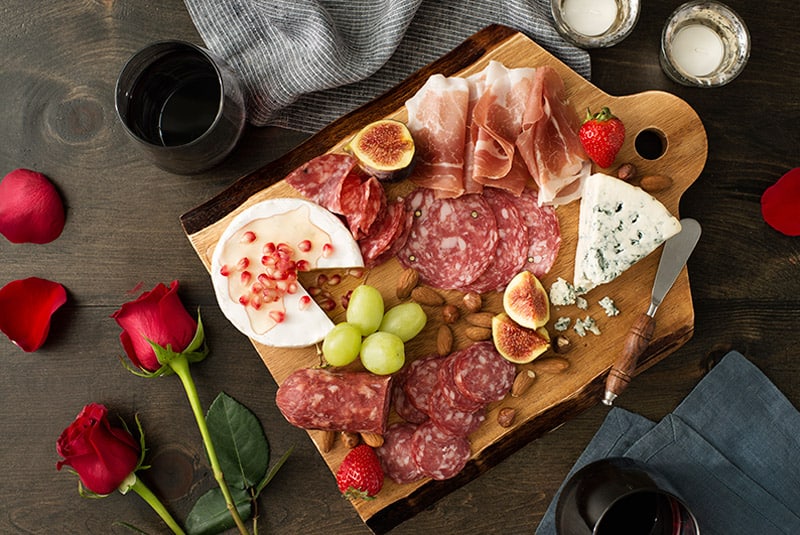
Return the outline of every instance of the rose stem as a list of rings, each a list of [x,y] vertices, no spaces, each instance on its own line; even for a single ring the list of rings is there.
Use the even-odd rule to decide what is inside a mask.
[[[182,353],[169,361],[169,365],[180,379],[184,387],[204,443],[214,476],[226,501],[227,507],[241,535],[249,535],[249,532],[243,522],[233,502],[232,496],[224,479],[224,475],[220,466],[216,452],[211,439],[199,399],[196,387],[190,372],[188,360]]]
[[[156,512],[172,531],[175,535],[185,535],[185,532],[173,518],[162,503],[142,481],[132,472],[129,477],[123,483],[120,487],[120,491],[124,494],[129,490],[133,490],[137,494]],[[132,485],[130,481],[131,477],[133,480]]]

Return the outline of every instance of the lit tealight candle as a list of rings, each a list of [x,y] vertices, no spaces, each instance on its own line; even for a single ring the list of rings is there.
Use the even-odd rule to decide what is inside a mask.
[[[724,45],[720,36],[713,29],[701,24],[690,24],[680,29],[676,34],[672,43],[672,57],[675,63],[689,75],[698,76],[707,76],[716,70],[721,63],[724,56]]]
[[[616,0],[564,0],[562,8],[565,22],[576,32],[586,36],[597,36],[601,35],[610,29],[616,20],[618,13]]]

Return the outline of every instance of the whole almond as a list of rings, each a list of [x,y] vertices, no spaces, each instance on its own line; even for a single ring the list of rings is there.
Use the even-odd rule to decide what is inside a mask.
[[[430,287],[422,286],[416,286],[411,291],[411,296],[413,300],[422,305],[437,306],[444,304],[445,300],[441,295]]]
[[[517,374],[511,390],[511,397],[519,397],[527,391],[533,383],[536,377],[535,371],[528,369],[524,369]]]
[[[481,341],[490,339],[492,335],[491,329],[482,327],[470,326],[465,329],[464,333],[468,338],[474,341]]]
[[[487,328],[491,328],[492,323],[492,319],[494,315],[490,312],[476,312],[465,315],[465,319],[469,324],[474,326]]]
[[[481,295],[475,292],[469,292],[464,295],[462,299],[465,307],[469,312],[477,312],[481,310],[482,304],[482,299]]]
[[[359,434],[361,435],[363,442],[371,447],[376,448],[381,447],[384,442],[384,437],[380,434],[368,432],[363,432]]]
[[[569,361],[560,357],[548,357],[540,359],[533,360],[533,364],[539,372],[552,373],[556,374],[565,371],[569,366]]]
[[[441,356],[448,355],[452,351],[453,343],[453,333],[449,326],[444,324],[439,327],[437,334],[437,353]]]
[[[498,424],[502,427],[507,428],[513,425],[514,420],[516,415],[516,409],[509,407],[505,407],[500,409],[497,420]]]
[[[349,449],[355,448],[359,444],[360,440],[360,436],[358,433],[343,431],[341,434],[341,438],[344,445]]]
[[[418,272],[412,268],[406,268],[401,274],[398,280],[396,291],[396,294],[399,299],[405,299],[409,297],[413,289],[417,286],[419,278]]]
[[[553,339],[551,343],[552,347],[555,352],[560,354],[564,354],[570,351],[572,347],[570,340],[565,336],[561,335],[556,335]]]
[[[333,447],[335,441],[336,435],[336,431],[323,431],[322,434],[320,448],[323,453],[329,452]]]
[[[672,186],[672,179],[663,175],[649,175],[642,177],[639,184],[642,189],[650,193],[654,193],[662,191]]]
[[[460,318],[460,313],[457,307],[451,304],[447,304],[442,307],[442,318],[444,323],[451,324],[456,322]]]

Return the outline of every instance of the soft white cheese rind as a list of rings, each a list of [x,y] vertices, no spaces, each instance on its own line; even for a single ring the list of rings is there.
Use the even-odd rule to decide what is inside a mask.
[[[235,217],[222,234],[212,255],[211,268],[212,283],[217,301],[224,315],[238,330],[253,340],[267,346],[288,348],[309,346],[322,340],[335,325],[311,297],[311,303],[301,311],[299,303],[300,297],[309,295],[299,284],[297,293],[284,295],[285,319],[261,335],[253,331],[245,307],[231,298],[228,288],[228,279],[221,274],[224,245],[237,231],[252,221],[292,211],[304,206],[308,208],[310,222],[328,234],[334,247],[332,255],[318,260],[316,269],[362,267],[364,263],[357,243],[350,232],[335,215],[316,204],[302,199],[292,198],[278,198],[264,201],[249,207]]]
[[[579,223],[579,233],[575,259],[574,286],[584,292],[613,280],[637,262],[651,253],[667,239],[681,231],[680,222],[654,197],[640,188],[616,178],[600,173],[595,173],[586,179],[581,200]]]

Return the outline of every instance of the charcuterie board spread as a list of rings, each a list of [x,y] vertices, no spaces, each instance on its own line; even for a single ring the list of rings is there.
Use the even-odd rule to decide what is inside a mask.
[[[702,171],[708,150],[703,124],[689,105],[671,94],[653,91],[616,98],[601,91],[522,34],[501,26],[490,26],[381,97],[330,125],[282,158],[245,177],[213,199],[181,217],[184,229],[211,276],[223,311],[251,340],[278,386],[278,406],[290,422],[306,429],[334,474],[351,450],[343,439],[330,443],[333,431],[347,429],[376,447],[388,476],[374,500],[352,500],[359,515],[374,532],[385,532],[475,477],[532,440],[600,400],[605,375],[622,350],[630,325],[646,310],[660,252],[653,250],[680,227],[677,221],[680,197]],[[443,102],[425,109],[442,88],[467,100],[476,83],[487,88],[493,71],[512,83],[531,83],[545,93],[546,116],[561,116],[554,95],[561,94],[572,115],[608,107],[624,123],[627,135],[612,167],[600,169],[586,158],[575,169],[587,180],[580,185],[538,178],[534,187],[512,177],[523,162],[543,177],[553,165],[552,150],[526,153],[519,140],[529,134],[534,148],[550,142],[566,122],[550,121],[551,128],[522,128],[515,146],[521,156],[504,162],[502,187],[491,177],[502,141],[482,146],[481,133],[466,141],[471,157],[457,162],[458,173],[441,170],[454,163],[443,156],[432,157],[432,131],[464,132],[464,126],[443,128],[431,110],[443,110]],[[322,339],[335,325],[360,321],[346,312],[347,303],[370,303],[365,286],[378,291],[386,310],[409,302],[394,330],[403,342],[375,341],[381,356],[373,363],[364,337],[360,359],[335,369],[341,376],[322,371]],[[369,181],[351,177],[355,135],[378,120],[380,128],[395,128],[396,122],[407,125],[419,149],[413,173],[391,181],[375,179],[393,171],[374,169]],[[692,337],[694,318],[688,277],[685,268],[661,306],[652,342],[639,361],[638,373],[662,359]],[[614,232],[631,223],[635,239],[649,246],[616,271],[605,252],[597,248],[599,232]],[[501,113],[475,105],[467,117],[488,132],[502,130]],[[255,279],[247,269],[246,250],[267,234],[261,260],[268,272]],[[537,288],[551,299],[520,312],[511,289]],[[638,178],[626,183],[615,176],[621,163],[633,164]],[[460,177],[465,165],[483,169],[481,185]],[[333,408],[324,397],[334,392],[353,406]],[[507,113],[525,123],[532,112],[526,108]],[[274,245],[273,239],[290,241],[299,251]],[[526,345],[502,343],[525,333]],[[386,354],[397,349],[405,358],[393,362]],[[326,180],[338,175],[334,198]],[[504,95],[506,110],[514,106],[511,90]],[[655,154],[644,150],[646,140],[655,141]],[[342,218],[328,218],[317,202]],[[347,190],[361,192],[358,201],[348,198]],[[568,135],[557,143],[569,151]],[[579,297],[564,298],[573,291],[575,280]],[[657,222],[643,227],[639,219]]]

